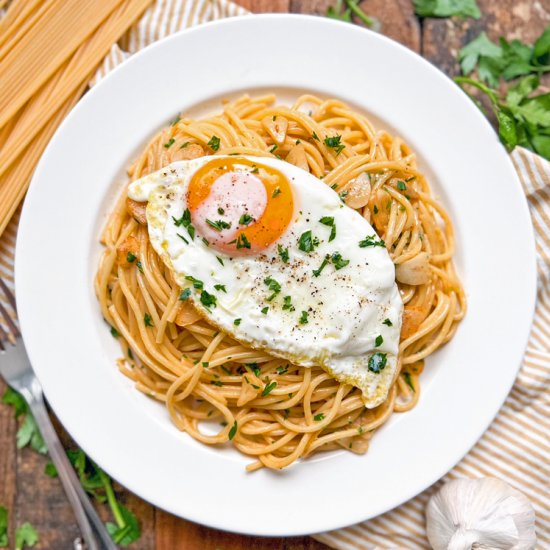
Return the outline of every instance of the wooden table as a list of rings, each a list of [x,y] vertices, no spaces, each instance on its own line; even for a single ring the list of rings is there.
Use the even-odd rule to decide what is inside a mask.
[[[360,4],[366,12],[378,18],[381,23],[381,32],[421,54],[449,75],[458,74],[456,58],[459,48],[485,30],[493,40],[502,35],[531,42],[550,21],[550,0],[477,0],[484,17],[480,20],[466,19],[427,19],[420,21],[414,16],[411,0],[365,0]],[[17,451],[15,443],[16,424],[11,408],[0,404],[0,505],[6,506],[10,512],[11,524],[29,521],[38,529],[40,540],[37,549],[63,550],[72,548],[72,542],[78,535],[77,527],[58,480],[49,478],[43,473],[47,458],[27,449]],[[239,550],[243,549],[265,550],[269,549],[320,550],[328,547],[308,537],[267,539],[230,534],[203,527],[177,518],[153,507],[117,485],[116,489],[122,500],[140,519],[143,533],[141,539],[130,546],[135,550]],[[236,0],[239,4],[255,12],[292,12],[324,15],[332,0]],[[70,439],[58,423],[57,426],[65,443],[70,444]],[[102,508],[101,513],[107,520],[108,512]],[[0,394],[5,387],[0,380]],[[192,498],[191,494],[181,498]]]

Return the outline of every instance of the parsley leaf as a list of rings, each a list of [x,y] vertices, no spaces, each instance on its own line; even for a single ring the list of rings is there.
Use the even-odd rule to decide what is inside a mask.
[[[269,308],[270,307],[266,306],[265,307],[261,309],[261,313],[265,315],[267,315]]]
[[[228,436],[229,440],[232,440],[236,434],[237,432],[238,426],[237,421],[234,421],[234,423],[229,432]]]
[[[203,289],[204,285],[203,281],[199,280],[192,276],[186,276],[185,279],[192,282],[195,289]]]
[[[336,155],[340,154],[341,152],[345,147],[345,145],[341,143],[341,137],[342,136],[339,135],[335,136],[328,136],[324,139],[324,143],[327,147],[332,148],[336,150]]]
[[[138,519],[133,513],[120,503],[118,503],[118,507],[120,514],[120,524],[116,524],[111,522],[106,523],[106,528],[114,542],[120,546],[125,547],[141,537],[141,530]]]
[[[339,270],[347,266],[350,262],[350,260],[346,260],[342,258],[341,254],[338,252],[334,252],[336,253],[333,253],[331,258],[336,270]]]
[[[329,262],[330,255],[326,255],[323,261],[318,269],[313,270],[313,273],[314,277],[319,277],[321,273],[326,266]]]
[[[405,382],[414,393],[416,391],[413,382],[412,384],[412,379],[410,373],[408,372],[404,372],[403,375]]]
[[[381,239],[380,239],[375,235],[372,235],[368,236],[363,240],[359,242],[359,248],[374,247],[378,246],[381,247],[385,247],[385,242]]]
[[[277,383],[276,381],[272,381],[272,382],[266,384],[261,394],[262,397],[264,397],[268,395],[271,391],[277,387]]]
[[[282,308],[283,310],[287,310],[291,312],[295,311],[295,307],[293,305],[291,300],[292,300],[291,296],[285,296],[283,299],[283,303],[284,301]]]
[[[191,291],[190,288],[183,289],[179,296],[179,300],[182,301],[186,301],[189,297],[191,295]]]
[[[236,243],[236,248],[239,249],[245,248],[250,249],[251,245],[244,233],[240,233],[238,237]]]
[[[225,293],[227,293],[227,291],[225,285],[219,284],[215,284],[214,287],[216,290],[221,291]]]
[[[127,261],[128,263],[132,263],[136,260],[136,256],[131,252],[128,252],[127,255]]]
[[[308,230],[301,235],[299,239],[299,249],[305,252],[309,252],[313,251],[315,247],[319,245],[319,239],[312,236],[311,230]]]
[[[56,467],[53,463],[53,462],[49,461],[46,465],[45,464],[44,473],[48,476],[52,478],[58,477],[58,472]]]
[[[165,148],[169,148],[175,143],[175,139],[174,138],[170,138],[164,145]]]
[[[359,6],[358,0],[337,0],[334,6],[328,6],[326,13],[327,17],[347,22],[352,22],[352,13],[358,17],[365,25],[372,28],[376,26],[378,20],[366,14]]]
[[[299,321],[300,324],[306,324],[309,322],[308,319],[308,312],[306,311],[302,311],[301,314]]]
[[[389,327],[393,326],[393,325],[392,321],[388,318],[386,318],[383,322],[383,324],[389,326]]]
[[[207,144],[213,151],[218,151],[220,147],[220,138],[214,135],[211,138]]]
[[[383,339],[382,335],[378,335],[375,340],[375,346],[378,347],[382,344],[384,340]]]
[[[35,529],[29,522],[25,522],[15,530],[15,550],[21,550],[25,547],[32,547],[38,542],[39,538],[37,533]]]
[[[241,323],[242,319],[238,318],[234,320],[233,323],[235,326],[239,326]]]
[[[325,414],[323,413],[319,413],[314,416],[314,421],[318,422],[321,421],[325,418]]]
[[[454,16],[471,17],[478,20],[482,15],[476,3],[476,0],[413,0],[416,15],[423,17],[447,17]]]
[[[387,363],[387,354],[379,352],[377,352],[370,357],[368,363],[368,370],[376,374],[380,373],[385,367]]]
[[[268,278],[264,279],[264,284],[266,284],[271,292],[273,293],[267,298],[267,301],[272,301],[278,293],[280,293],[281,289],[281,285],[274,279],[270,277],[266,277]]]
[[[278,249],[278,253],[284,263],[288,263],[289,259],[289,253],[288,248],[286,248],[279,244],[277,248]]]
[[[145,313],[144,316],[144,320],[145,326],[149,327],[153,327],[154,326],[151,315],[149,313]]]
[[[281,190],[280,187],[276,187],[272,193],[272,198],[275,198],[281,194]]]
[[[255,221],[254,218],[247,213],[245,213],[240,217],[239,222],[240,225],[248,225],[252,222]]]
[[[206,290],[202,290],[200,297],[200,301],[206,308],[213,307],[211,306],[216,307],[217,297],[209,293]]]
[[[206,223],[218,231],[222,231],[224,229],[228,229],[231,227],[231,223],[223,220],[211,221],[213,220],[206,219]]]

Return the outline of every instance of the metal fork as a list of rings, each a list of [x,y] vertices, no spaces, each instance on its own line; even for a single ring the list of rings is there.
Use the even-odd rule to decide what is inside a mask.
[[[116,550],[116,546],[111,539],[84,490],[83,490],[52,425],[46,409],[42,390],[29,361],[19,329],[9,313],[0,300],[0,313],[4,320],[8,331],[0,326],[0,374],[12,388],[18,391],[26,400],[34,417],[46,444],[51,458],[56,467],[65,492],[72,507],[87,550]],[[15,313],[16,309],[15,298],[5,282],[0,277],[0,287]],[[75,549],[83,549],[82,541],[78,538],[74,544]]]

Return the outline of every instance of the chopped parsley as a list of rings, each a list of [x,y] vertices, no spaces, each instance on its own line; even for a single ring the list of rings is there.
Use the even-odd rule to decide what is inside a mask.
[[[272,194],[272,198],[275,198],[281,194],[281,190],[280,187],[276,187],[273,192]]]
[[[231,428],[228,435],[229,440],[232,440],[236,434],[237,432],[238,426],[237,421],[234,421],[234,423]]]
[[[112,336],[115,338],[118,338],[120,335],[116,328],[115,327],[111,327],[110,331]]]
[[[283,262],[284,263],[288,263],[289,259],[289,255],[288,248],[286,248],[279,244],[277,248],[278,248],[278,252]]]
[[[131,251],[127,253],[127,258],[126,258],[128,263],[133,263],[136,259],[136,255],[134,255]]]
[[[282,375],[287,373],[288,371],[289,366],[287,365],[284,367],[278,367],[276,371],[278,375]]]
[[[203,369],[204,368],[209,368],[209,362],[202,362]]]
[[[164,145],[164,147],[168,149],[169,148],[175,143],[175,139],[174,138],[170,138]]]
[[[231,227],[231,223],[223,220],[211,221],[213,220],[206,219],[206,223],[218,231],[222,231],[224,229],[228,229]]]
[[[180,115],[177,115],[171,122],[170,124],[171,126],[175,126],[181,119]]]
[[[202,237],[202,241],[205,245],[205,246],[209,247],[210,244],[208,240],[204,237]]]
[[[212,137],[207,144],[213,151],[218,151],[220,147],[220,138],[214,135]]]
[[[312,134],[312,138],[318,141],[320,141],[319,137],[318,136],[315,131]]]
[[[281,290],[281,286],[279,282],[278,282],[274,279],[270,277],[266,277],[268,278],[264,279],[264,284],[266,284],[271,292],[273,293],[267,298],[267,301],[272,301]]]
[[[334,224],[334,217],[324,216],[318,221],[322,224],[328,226],[333,226]]]
[[[207,308],[216,306],[217,298],[213,295],[207,292],[206,290],[202,290],[200,297],[200,302]]]
[[[407,187],[404,181],[399,180],[397,183],[397,187],[398,189],[403,191],[407,190]]]
[[[240,233],[236,241],[236,248],[239,249],[245,248],[249,249],[251,248],[251,244],[250,243],[244,234],[245,233]]]
[[[375,340],[375,346],[378,347],[382,344],[384,340],[383,339],[382,335],[378,335]]]
[[[25,547],[31,547],[35,545],[39,540],[38,534],[33,526],[28,522],[26,522],[21,525],[15,530],[15,550],[21,550]]]
[[[383,322],[383,324],[390,327],[394,325],[393,324],[389,318],[386,318]]]
[[[141,274],[142,273],[144,272],[143,267],[140,261],[139,260],[136,264],[137,267]]]
[[[218,256],[216,256],[217,261],[223,266],[224,266],[224,262],[222,258]]]
[[[189,209],[186,209],[182,215],[182,217],[178,219],[172,217],[174,223],[177,227],[182,226],[186,228],[190,237],[194,240],[195,233],[195,229],[191,223],[191,215]]]
[[[342,202],[345,203],[345,199],[349,193],[348,191],[344,191],[340,193],[339,192],[339,197]]]
[[[308,322],[308,312],[306,311],[302,311],[301,314],[299,321],[300,324],[307,324]]]
[[[326,255],[323,261],[318,269],[314,270],[313,271],[313,275],[316,277],[320,276],[321,273],[326,266],[329,262],[329,255]]]
[[[415,388],[413,382],[412,384],[412,379],[410,373],[408,372],[404,372],[403,375],[405,382],[410,388],[413,392],[415,392]]]
[[[341,152],[345,147],[345,145],[341,143],[341,137],[342,136],[338,135],[337,136],[333,136],[331,137],[327,136],[324,140],[324,144],[328,147],[332,148],[336,150],[336,155],[339,155]]]
[[[368,363],[368,370],[376,374],[380,373],[385,367],[387,363],[387,354],[379,352],[377,352],[370,357]]]
[[[223,383],[219,380],[212,380],[210,383],[213,385],[220,387],[224,386],[223,385]]]
[[[373,210],[374,214],[378,214],[379,210],[377,206],[375,205],[374,204]]]
[[[216,290],[221,291],[225,293],[227,293],[225,285],[219,284],[215,284],[214,287]]]
[[[222,208],[220,206],[217,210],[217,211],[219,215],[223,215],[225,212],[226,211]]]
[[[247,213],[245,213],[240,217],[239,222],[240,225],[248,225],[252,222],[255,221],[254,218]]]
[[[314,416],[314,421],[318,422],[321,421],[325,418],[325,414],[323,413],[319,413]]]
[[[277,150],[278,146],[277,144],[274,144],[272,148],[268,151],[271,153],[273,153]]]
[[[267,383],[264,388],[261,395],[263,397],[267,396],[271,391],[277,387],[277,383],[276,381],[272,381],[272,382]]]
[[[292,300],[291,296],[285,296],[283,299],[283,303],[284,301],[282,308],[283,310],[287,310],[291,312],[295,311],[295,307],[292,304]]]
[[[190,288],[186,288],[180,293],[179,298],[180,301],[184,301],[188,299],[189,298],[191,294],[191,290]]]
[[[185,279],[193,283],[193,287],[196,289],[203,289],[204,285],[203,281],[197,279],[192,276],[186,276]]]
[[[181,239],[188,245],[189,244],[189,240],[188,242],[186,238],[185,240],[185,237],[178,233],[177,232],[177,236]]]
[[[149,327],[153,327],[154,326],[151,315],[149,313],[145,313],[144,316],[144,320],[145,326]]]
[[[234,319],[233,323],[235,326],[239,326],[240,325],[242,320],[241,318],[236,318],[238,319]]]
[[[299,239],[299,249],[305,252],[309,252],[313,251],[315,247],[319,245],[319,240],[317,237],[313,237],[310,229],[301,235]]]
[[[261,313],[265,315],[267,315],[267,313],[269,309],[268,305],[267,307],[266,305],[265,307],[261,309]]]
[[[341,254],[338,252],[334,252],[331,257],[333,265],[334,265],[336,270],[339,270],[347,266],[350,262],[350,260],[346,260],[342,258]]]
[[[180,147],[180,149],[183,149],[190,145],[190,142],[188,141],[184,142]]]
[[[385,243],[382,239],[378,239],[376,235],[369,235],[363,240],[359,242],[359,248],[374,247],[378,246],[381,247],[385,247]]]

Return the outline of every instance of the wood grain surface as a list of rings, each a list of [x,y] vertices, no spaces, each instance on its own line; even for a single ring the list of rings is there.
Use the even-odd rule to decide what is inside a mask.
[[[457,53],[462,46],[474,38],[484,29],[492,40],[503,36],[531,41],[550,23],[550,0],[477,0],[484,17],[479,20],[454,18],[420,20],[414,16],[411,0],[363,0],[360,7],[380,21],[380,32],[398,41],[422,55],[450,76],[458,74]],[[10,515],[10,540],[13,540],[13,527],[29,520],[36,528],[41,541],[34,547],[39,550],[69,550],[79,533],[58,479],[53,479],[43,474],[48,458],[28,449],[16,450],[15,435],[17,428],[12,409],[5,405],[0,405],[0,504],[8,508]],[[264,538],[240,536],[203,527],[177,518],[153,507],[116,484],[115,489],[123,502],[140,518],[143,536],[129,547],[135,550],[319,550],[328,547],[308,537],[286,538]],[[254,12],[288,12],[324,15],[331,0],[237,0],[238,4]],[[71,439],[56,422],[57,429],[67,447],[72,445]],[[108,519],[108,512],[103,506],[100,510],[102,517]],[[0,395],[6,387],[0,380]],[[192,499],[194,495],[181,495]]]

